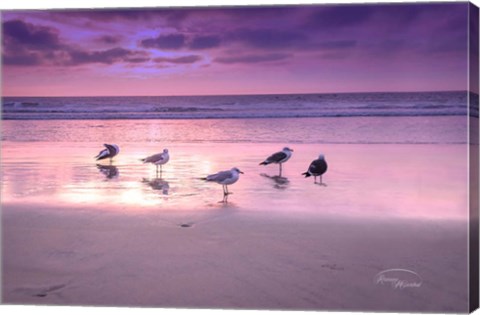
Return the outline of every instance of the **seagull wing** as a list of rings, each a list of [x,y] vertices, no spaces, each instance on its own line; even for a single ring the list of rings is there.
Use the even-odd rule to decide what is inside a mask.
[[[95,158],[98,160],[104,159],[108,157],[109,157],[109,153],[108,149],[103,149],[103,150],[99,152],[99,153]]]
[[[111,157],[115,156],[118,152],[119,151],[117,146],[116,145],[104,144],[104,145],[109,152]]]
[[[212,181],[220,183],[227,179],[234,177],[231,171],[222,171],[215,174],[209,175],[208,175],[206,179],[208,181]]]
[[[158,153],[143,159],[143,162],[146,163],[154,163],[160,161],[164,159],[163,153]]]
[[[287,157],[287,154],[281,151],[276,153],[275,153],[268,157],[265,161],[269,163],[277,163],[281,161]]]

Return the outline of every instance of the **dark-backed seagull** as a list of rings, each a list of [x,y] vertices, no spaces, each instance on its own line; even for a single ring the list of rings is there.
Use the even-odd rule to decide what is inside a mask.
[[[119,152],[120,151],[118,146],[114,144],[104,144],[105,147],[106,148],[99,152],[99,154],[95,157],[97,161],[100,160],[108,158],[110,158],[110,162],[112,162],[112,158],[118,154]]]
[[[286,147],[281,151],[273,154],[266,159],[258,165],[267,165],[272,163],[279,164],[279,176],[281,176],[282,172],[282,164],[289,160],[292,155],[293,150],[287,147]]]
[[[307,177],[314,176],[314,183],[317,183],[316,179],[318,175],[319,177],[320,175],[320,183],[318,184],[322,185],[322,176],[327,170],[327,163],[323,154],[320,154],[317,160],[312,161],[308,169],[305,173],[301,173]]]
[[[215,182],[222,185],[223,189],[224,196],[229,195],[228,189],[227,185],[229,185],[233,184],[238,181],[240,172],[242,174],[244,173],[237,168],[235,167],[231,169],[226,171],[222,171],[214,174],[209,175],[204,178],[200,178],[203,180]]]
[[[169,160],[169,156],[168,149],[164,149],[162,153],[161,153],[153,155],[140,160],[144,163],[150,163],[156,165],[156,170],[158,174],[158,168],[160,165],[160,173],[162,169],[162,165],[166,164]]]

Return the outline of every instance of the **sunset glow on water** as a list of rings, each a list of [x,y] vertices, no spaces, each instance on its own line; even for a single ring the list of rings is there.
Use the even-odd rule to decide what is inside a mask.
[[[258,165],[265,157],[283,147],[284,143],[204,142],[170,140],[154,142],[146,140],[151,136],[138,130],[124,131],[134,138],[144,135],[143,141],[125,141],[115,135],[114,128],[122,128],[114,121],[103,123],[113,141],[120,145],[120,153],[110,166],[108,161],[95,162],[93,158],[102,147],[102,143],[81,142],[82,137],[100,138],[105,136],[103,129],[92,129],[97,135],[83,133],[86,120],[68,124],[68,134],[74,135],[77,141],[71,142],[27,142],[5,141],[3,145],[3,162],[2,201],[5,205],[23,203],[50,204],[52,208],[86,205],[99,206],[106,211],[139,212],[219,208],[222,197],[220,184],[203,182],[199,178],[218,171],[237,167],[246,173],[230,188],[234,193],[229,199],[230,206],[237,209],[269,211],[274,213],[297,212],[312,215],[330,215],[364,217],[413,217],[437,219],[466,218],[466,147],[461,144],[388,144],[294,143],[288,144],[295,150],[292,159],[285,164],[284,178],[276,181],[277,165],[263,166]],[[311,161],[323,152],[329,164],[329,171],[324,177],[327,187],[319,187],[301,176]],[[151,154],[161,152],[165,148],[169,148],[171,160],[164,168],[161,178],[155,174],[155,166],[141,164],[140,159]],[[47,121],[37,125],[39,135],[48,126],[57,133],[63,134],[62,122]],[[193,120],[175,123],[174,131],[186,128],[197,128],[205,122]],[[234,129],[249,122],[232,119],[229,123]],[[223,131],[210,128],[207,132],[223,138]],[[297,137],[311,129],[299,124]],[[15,123],[7,121],[4,125],[5,134],[9,136],[8,128]],[[313,125],[321,125],[322,121],[306,120]],[[339,214],[335,209],[344,209]],[[243,139],[237,132],[236,137]]]

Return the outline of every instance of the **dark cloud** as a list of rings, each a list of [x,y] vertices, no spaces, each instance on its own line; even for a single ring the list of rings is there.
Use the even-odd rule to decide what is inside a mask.
[[[320,56],[321,59],[332,60],[343,60],[347,58],[348,58],[349,55],[348,52],[329,52],[321,55]]]
[[[119,62],[134,63],[145,62],[149,60],[148,53],[140,51],[136,51],[125,49],[120,47],[104,50],[95,50],[91,51],[78,47],[74,47],[60,41],[58,30],[51,27],[40,26],[27,23],[21,20],[10,20],[3,23],[3,51],[2,56],[4,65],[17,66],[29,66],[33,65],[46,66],[74,66],[94,63],[105,64],[111,64]],[[114,37],[106,35],[101,38],[104,42],[115,43]]]
[[[307,21],[307,27],[326,29],[336,29],[354,26],[361,24],[370,19],[374,12],[375,8],[369,5],[337,5],[331,6],[320,7],[313,12]]]
[[[152,60],[158,63],[163,63],[182,64],[191,64],[199,61],[203,58],[202,57],[198,55],[187,55],[189,56],[175,57],[159,57]]]
[[[289,48],[307,42],[307,37],[305,34],[295,31],[287,31],[279,29],[239,29],[228,34],[228,39],[230,40],[243,42],[249,46],[256,48],[269,49]]]
[[[198,36],[194,37],[189,46],[190,49],[196,50],[214,48],[219,47],[221,42],[221,38],[219,36],[215,36],[211,35],[212,36]]]
[[[229,9],[220,9],[221,12],[233,18],[239,18],[243,20],[260,19],[264,20],[269,19],[282,18],[282,19],[286,16],[291,16],[296,13],[297,10],[302,10],[302,7],[286,6],[245,6]]]
[[[122,38],[119,36],[105,35],[98,37],[98,41],[107,44],[116,44],[120,42]]]
[[[144,63],[150,61],[150,58],[146,57],[131,57],[133,58],[128,58],[124,59],[125,62],[132,63]]]
[[[3,23],[2,31],[4,39],[4,44],[11,48],[18,47],[40,50],[47,50],[56,49],[61,46],[57,30],[49,27],[38,26],[19,20],[11,20]]]
[[[86,25],[93,26],[103,24],[118,23],[123,25],[130,24],[136,25],[140,24],[158,27],[171,27],[180,30],[184,22],[194,11],[186,9],[174,9],[144,8],[142,9],[94,9],[72,10],[54,10],[45,12],[49,20],[65,24],[78,25],[79,21],[84,21]]]
[[[69,65],[77,65],[91,63],[114,64],[113,63],[125,60],[127,57],[131,57],[135,54],[131,51],[126,49],[120,48],[114,48],[110,49],[101,51],[93,51],[73,50],[69,51],[69,55],[70,59],[68,62]]]
[[[167,35],[159,35],[158,37],[145,39],[141,41],[141,45],[146,48],[152,48],[170,50],[177,50],[183,48],[185,45],[186,39],[185,35],[181,34],[169,34]]]
[[[357,45],[357,41],[355,40],[336,40],[332,41],[326,41],[311,45],[315,48],[326,50],[330,50],[347,49],[353,48]]]
[[[225,64],[231,64],[242,63],[246,64],[267,62],[278,61],[286,59],[291,57],[291,54],[275,53],[269,54],[256,54],[237,56],[225,57],[221,57],[215,58],[214,62]]]
[[[15,54],[5,54],[2,56],[2,60],[4,65],[25,66],[30,66],[37,65],[41,64],[41,59],[38,53],[29,53],[21,52],[23,53]]]
[[[465,31],[465,34],[452,38],[453,37],[445,38],[440,35],[433,38],[427,45],[427,52],[435,54],[436,53],[465,53],[465,59],[466,57],[468,37]]]
[[[95,9],[93,10],[60,11],[54,12],[58,15],[64,18],[73,17],[89,19],[91,20],[109,22],[117,20],[124,20],[137,21],[141,20],[150,19],[153,13],[147,10],[125,9],[114,9],[116,10],[107,9],[101,10]]]
[[[160,18],[171,21],[182,21],[187,18],[190,10],[176,9],[178,10],[151,8],[147,8],[143,9],[92,9],[70,10],[54,10],[50,11],[49,15],[57,20],[62,20],[74,18],[81,18],[99,22],[126,21],[144,21],[157,20]]]

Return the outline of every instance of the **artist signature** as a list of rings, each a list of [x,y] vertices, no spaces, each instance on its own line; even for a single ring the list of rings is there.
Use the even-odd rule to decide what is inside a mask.
[[[374,279],[374,283],[378,285],[385,285],[389,286],[394,289],[417,288],[421,286],[423,282],[422,278],[415,272],[407,269],[388,269],[382,271],[375,275]]]

